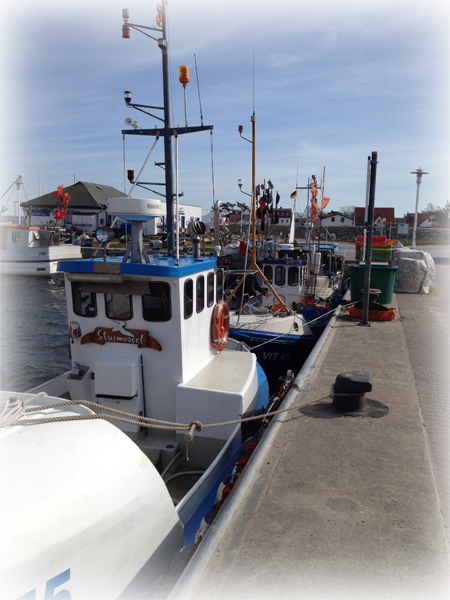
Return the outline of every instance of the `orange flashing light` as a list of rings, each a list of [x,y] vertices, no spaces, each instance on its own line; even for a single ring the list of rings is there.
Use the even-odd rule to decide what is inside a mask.
[[[188,82],[189,84],[190,79],[189,78],[189,70],[188,66],[184,65],[179,67],[179,80],[182,84],[185,88]]]

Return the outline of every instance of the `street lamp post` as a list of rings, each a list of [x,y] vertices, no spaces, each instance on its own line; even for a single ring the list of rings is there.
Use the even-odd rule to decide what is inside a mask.
[[[430,173],[425,172],[419,167],[415,172],[411,172],[411,174],[416,174],[417,191],[416,196],[415,214],[412,246],[414,250],[416,246],[416,233],[418,221],[418,209],[419,193],[419,189],[422,179],[422,175]]]

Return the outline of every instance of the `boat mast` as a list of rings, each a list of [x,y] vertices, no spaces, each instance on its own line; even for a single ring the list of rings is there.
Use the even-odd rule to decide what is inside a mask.
[[[168,255],[174,255],[175,251],[174,222],[174,214],[173,207],[174,199],[172,138],[181,134],[201,131],[212,130],[213,126],[178,127],[173,129],[171,123],[169,66],[169,46],[167,38],[167,0],[162,0],[162,5],[158,9],[158,19],[161,23],[161,28],[149,27],[128,22],[130,12],[125,8],[122,14],[124,19],[123,32],[123,37],[129,39],[130,35],[130,28],[140,31],[157,42],[162,54],[163,88],[163,107],[131,103],[131,92],[125,92],[125,101],[127,105],[155,118],[162,122],[164,126],[153,129],[141,129],[136,122],[132,122],[133,130],[122,130],[122,135],[148,135],[164,138],[164,158],[165,184],[160,184],[141,182],[141,185],[165,185],[167,233]],[[163,110],[163,118],[158,117],[143,109],[150,109]],[[151,30],[163,35],[157,39],[141,30]],[[133,183],[137,185],[137,180]]]
[[[165,178],[166,209],[167,227],[167,244],[169,254],[173,255],[175,247],[174,232],[173,197],[173,172],[172,149],[172,138],[170,110],[169,62],[169,57],[167,35],[167,5],[166,0],[162,0],[162,27],[163,37],[158,40],[158,45],[162,53],[163,81],[164,131],[164,144]],[[178,223],[178,214],[177,217],[177,225]]]
[[[249,270],[259,270],[256,261],[256,121],[255,110],[253,110],[253,115],[251,116],[252,128],[252,262]]]

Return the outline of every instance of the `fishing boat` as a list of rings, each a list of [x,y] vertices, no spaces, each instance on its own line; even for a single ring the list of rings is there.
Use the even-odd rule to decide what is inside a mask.
[[[287,243],[280,244],[274,239],[256,240],[256,228],[257,218],[263,221],[262,230],[268,231],[267,215],[273,214],[272,183],[255,186],[255,168],[256,116],[252,115],[252,206],[250,254],[248,254],[245,240],[240,242],[239,247],[242,254],[227,273],[229,283],[226,303],[238,309],[230,315],[230,337],[249,346],[256,355],[267,376],[272,390],[277,384],[278,378],[288,371],[297,373],[306,360],[341,297],[338,293],[341,283],[343,258],[339,253],[339,246],[334,243],[323,243],[314,241],[314,210],[309,210],[309,225],[305,243],[301,246],[295,245],[295,207],[296,191],[292,195],[294,206],[289,236]],[[308,190],[308,208],[310,190],[314,201],[318,193],[316,179],[313,175],[306,188],[295,188]],[[268,292],[257,299],[255,290]],[[241,189],[243,181],[239,178],[238,184]],[[238,127],[242,138],[243,126]],[[278,206],[279,196],[277,192],[276,201]]]
[[[65,242],[63,238],[65,231],[61,228],[44,228],[20,224],[20,187],[22,183],[20,175],[2,197],[16,184],[19,196],[19,214],[18,223],[0,221],[0,274],[41,276],[49,277],[56,272],[58,261],[66,259],[82,259],[81,247]],[[71,238],[66,240],[71,242]]]
[[[0,594],[4,598],[143,598],[164,583],[177,556],[194,543],[204,515],[216,502],[219,485],[232,471],[242,444],[240,417],[249,410],[261,410],[270,399],[267,379],[253,354],[240,344],[227,349],[228,308],[223,299],[223,270],[217,257],[201,257],[194,239],[194,255],[180,257],[172,217],[173,172],[171,145],[174,134],[170,124],[166,0],[158,14],[158,46],[162,49],[164,96],[164,124],[157,130],[140,130],[140,135],[154,135],[164,139],[168,253],[146,251],[142,239],[143,222],[161,215],[161,200],[131,197],[136,181],[127,197],[108,199],[108,215],[131,223],[131,240],[124,257],[111,257],[102,252],[113,231],[104,227],[95,233],[100,246],[99,255],[90,259],[59,261],[57,279],[65,286],[72,370],[24,394],[9,392],[0,393],[0,450],[3,460],[1,503],[8,522],[3,525]],[[124,11],[124,35],[141,26],[129,23],[128,11]],[[177,128],[178,134],[212,129],[204,125],[194,128]],[[190,229],[194,237],[202,228],[198,222]]]
[[[26,226],[10,223],[0,223],[0,274],[38,276],[49,277],[57,271],[58,261],[68,259],[82,259],[81,246],[57,242],[59,237],[57,232],[32,226]]]

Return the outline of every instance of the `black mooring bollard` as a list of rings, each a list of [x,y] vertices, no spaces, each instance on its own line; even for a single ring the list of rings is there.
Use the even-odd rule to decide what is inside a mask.
[[[332,388],[333,398],[333,408],[340,412],[353,412],[362,411],[366,409],[365,393],[372,391],[372,374],[368,372],[354,371],[339,374],[336,378]]]

